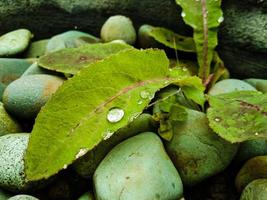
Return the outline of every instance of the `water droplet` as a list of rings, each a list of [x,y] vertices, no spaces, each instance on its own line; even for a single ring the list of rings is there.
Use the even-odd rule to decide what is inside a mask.
[[[222,16],[218,18],[218,22],[221,23],[224,21],[224,16],[223,18]]]
[[[144,102],[141,100],[140,100],[136,103],[139,105],[140,105]]]
[[[81,148],[77,154],[76,154],[75,158],[77,159],[81,157],[87,153],[89,149],[87,148],[82,148],[82,150]]]
[[[255,132],[255,136],[258,136],[260,134],[257,132]]]
[[[123,110],[119,108],[111,108],[108,113],[107,116],[107,120],[112,123],[114,123],[118,122],[123,118],[124,114],[124,110]]]
[[[67,165],[66,163],[63,167],[63,169],[67,169]]]
[[[152,100],[154,97],[154,95],[155,94],[151,93],[148,98],[150,99],[148,100]]]
[[[135,120],[140,114],[141,113],[136,113],[132,115],[129,119],[129,123]]]
[[[196,0],[196,2],[199,2],[201,0]]]
[[[189,70],[185,67],[183,67],[182,69],[183,71],[187,71]]]
[[[74,29],[78,29],[78,27],[76,26],[74,26]]]
[[[107,131],[103,133],[103,139],[106,140],[110,138],[113,134],[115,132]]]
[[[183,11],[181,14],[182,17],[185,17],[186,15],[185,11],[184,13]]]
[[[150,92],[145,90],[143,91],[141,91],[140,94],[141,98],[145,99],[149,98],[150,94]]]
[[[221,120],[221,119],[217,117],[214,119],[216,122],[220,122]]]

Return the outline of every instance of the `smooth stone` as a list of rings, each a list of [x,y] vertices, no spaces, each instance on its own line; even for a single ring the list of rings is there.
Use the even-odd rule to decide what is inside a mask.
[[[15,55],[22,52],[28,47],[30,40],[32,37],[32,35],[30,31],[26,29],[19,29],[5,34],[0,37],[0,57],[6,57]]]
[[[235,179],[235,185],[237,189],[237,191],[241,192],[246,186],[254,180],[263,178],[266,179],[267,177],[267,157],[266,155],[264,156],[257,156],[252,158],[245,163],[238,173]]]
[[[267,93],[267,79],[246,79],[245,81],[250,84],[254,87],[259,91],[264,92],[262,93]]]
[[[25,191],[30,189],[33,187],[33,183],[26,182],[24,168],[25,170],[24,163],[24,159],[23,161],[25,151],[27,147],[29,139],[29,133],[18,133],[16,134],[11,134],[5,135],[0,137],[0,187],[9,191],[16,192]]]
[[[186,121],[177,122],[173,123],[173,136],[171,141],[165,141],[165,147],[168,154],[179,172],[184,185],[190,186],[195,185],[208,178],[221,172],[230,164],[236,153],[238,148],[238,144],[232,144],[226,141],[221,138],[215,133],[211,129],[208,124],[208,120],[205,114],[201,112],[187,109],[188,116]]]
[[[241,80],[235,79],[227,79],[220,81],[215,84],[208,92],[209,95],[216,95],[233,92],[238,91],[256,91],[256,89],[252,86],[246,82]]]
[[[141,26],[140,26],[138,30],[138,46],[141,48],[145,48],[160,47],[160,45],[154,38],[149,35],[149,34],[153,29],[154,27],[150,25],[145,24]]]
[[[79,196],[78,200],[94,200],[95,199],[93,193],[90,191],[85,193],[80,197]]]
[[[64,79],[56,76],[40,74],[41,75],[32,75],[24,76],[16,80],[8,85],[4,92],[3,97],[3,101],[5,109],[14,116],[24,119],[34,119],[40,110],[51,97],[62,84],[64,81]]]
[[[26,58],[38,58],[43,55],[45,54],[47,45],[49,41],[49,39],[43,39],[45,40],[41,40],[33,42],[32,42],[27,50],[24,55],[25,55]]]
[[[267,179],[258,179],[251,182],[251,183],[246,186],[241,195],[240,200],[266,200],[267,198]]]
[[[153,199],[166,200],[175,200],[181,198],[183,194],[183,186],[180,177],[173,164],[166,153],[160,138],[155,134],[150,132],[146,132],[130,138],[126,140],[114,147],[102,161],[95,172],[93,177],[96,199],[111,200],[117,199],[126,200],[149,200]]]
[[[0,58],[0,101],[1,101],[4,90],[8,84],[17,79],[27,70],[32,63],[33,62],[32,60],[22,59],[1,58]]]
[[[103,159],[114,146],[126,139],[133,136],[143,132],[154,131],[156,130],[156,123],[150,114],[143,113],[126,126],[123,128],[119,130],[111,137],[107,140],[104,140],[99,144],[92,150],[82,157],[78,159],[74,162],[73,167],[77,173],[81,176],[85,178],[91,178],[97,167]]]
[[[239,148],[237,154],[234,159],[237,163],[242,163],[254,157],[259,156],[267,155],[267,140],[265,139],[255,139],[253,140],[249,140],[241,143]]]
[[[34,62],[21,76],[21,77],[30,75],[43,74],[57,75],[61,75],[60,73],[53,71],[45,69],[46,68],[39,67],[38,62]]]
[[[22,194],[18,195],[17,195],[10,198],[7,200],[39,200],[39,199],[29,195],[25,195]]]
[[[136,32],[132,22],[131,19],[125,16],[119,15],[115,15],[117,16],[112,16],[106,20],[101,29],[101,34],[100,32],[101,38],[104,42],[110,42],[114,40],[122,40],[131,45],[135,44],[136,38]]]
[[[69,48],[73,48],[78,47],[85,44],[92,43],[96,43],[100,42],[100,39],[94,36],[83,32],[72,30],[54,36],[49,40],[47,44],[45,53],[49,53],[60,50],[60,49]]]
[[[7,113],[2,103],[0,101],[0,137],[7,134],[11,133],[15,133],[23,131],[22,130],[20,124]]]

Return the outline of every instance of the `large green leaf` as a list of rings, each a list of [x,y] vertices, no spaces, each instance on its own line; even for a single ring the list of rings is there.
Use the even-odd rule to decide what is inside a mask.
[[[157,41],[167,46],[168,47],[178,50],[188,52],[195,52],[196,50],[194,41],[192,37],[189,37],[183,36],[173,32],[170,30],[164,28],[158,27],[152,27],[151,30],[148,34],[152,37]]]
[[[193,36],[196,46],[197,53],[199,65],[200,66],[199,75],[205,82],[209,75],[211,61],[213,56],[214,49],[218,43],[217,38],[217,28],[223,20],[223,16],[221,8],[221,0],[176,0],[177,4],[178,4],[182,7],[183,11],[181,15],[186,23],[191,26],[194,30],[194,34]]]
[[[223,138],[233,143],[238,142],[242,142],[248,140],[260,138],[267,138],[267,94],[263,94],[259,92],[253,91],[240,91],[236,92],[229,93],[213,96],[208,96],[210,107],[207,111],[210,126],[215,132]]]
[[[76,159],[95,147],[98,143],[109,138],[116,131],[126,125],[141,113],[153,97],[155,92],[161,88],[166,86],[173,82],[180,81],[180,77],[174,77],[169,75],[169,62],[163,51],[157,50],[150,50],[142,51],[131,49],[109,57],[101,61],[92,64],[88,67],[84,68],[72,78],[68,80],[62,85],[57,92],[43,108],[37,117],[31,136],[28,148],[25,157],[26,175],[28,180],[36,180],[49,177],[70,164]]]
[[[42,67],[47,69],[56,71],[64,73],[75,74],[82,68],[92,63],[105,58],[111,55],[127,49],[132,49],[133,47],[129,45],[125,44],[117,43],[100,43],[98,44],[92,44],[84,45],[80,47],[76,48],[68,48],[64,49],[45,55],[40,58],[38,64]]]

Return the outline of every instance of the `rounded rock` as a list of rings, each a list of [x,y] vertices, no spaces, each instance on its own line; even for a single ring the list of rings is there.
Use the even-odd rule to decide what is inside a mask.
[[[17,195],[10,198],[7,200],[39,200],[39,199],[29,195],[25,195],[21,194],[22,195]]]
[[[225,93],[228,93],[236,91],[256,91],[256,89],[252,86],[244,81],[236,79],[226,79],[221,81],[220,81],[215,84],[209,91],[208,94],[211,95],[217,95]]]
[[[119,199],[124,200],[147,199],[165,199],[174,200],[182,197],[183,189],[182,183],[179,175],[171,161],[166,153],[160,138],[155,134],[150,132],[146,132],[133,137],[126,140],[114,147],[99,165],[93,177],[95,189],[96,199],[103,199],[108,200]]]
[[[13,192],[23,191],[28,189],[32,186],[30,183],[26,183],[24,169],[24,163],[23,159],[25,151],[27,147],[29,138],[29,134],[27,133],[19,133],[15,134],[11,134],[5,135],[0,137],[0,187],[5,189],[9,191],[15,191]]]
[[[22,52],[28,47],[30,40],[32,37],[32,35],[30,31],[26,29],[19,29],[5,34],[0,37],[0,57],[3,56],[10,56],[15,55]]]
[[[253,78],[249,79],[245,79],[246,82],[250,84],[254,87],[259,91],[264,92],[262,93],[267,93],[267,80],[265,79],[256,79]]]
[[[115,40],[122,40],[131,45],[135,43],[136,39],[136,32],[133,25],[131,20],[128,18],[124,16],[120,15],[116,15],[109,18],[104,24],[101,29],[101,39],[106,42],[109,42]]]
[[[35,118],[38,113],[43,105],[49,100],[53,93],[55,93],[59,86],[63,83],[64,79],[56,76],[41,74],[43,75],[32,75],[24,76],[16,80],[7,86],[4,92],[3,96],[3,100],[4,106],[8,112],[19,118],[27,119],[31,119]]]
[[[0,136],[2,136],[9,133],[13,133],[20,132],[21,130],[21,128],[18,122],[11,117],[6,111],[2,103],[0,101]]]
[[[243,166],[238,173],[235,180],[235,184],[238,191],[241,192],[248,184],[254,180],[263,178],[266,179],[267,179],[267,156],[257,156],[248,160]]]
[[[266,200],[267,194],[267,179],[258,179],[251,182],[251,183],[247,185],[245,189],[244,189],[240,198],[240,200]]]
[[[187,117],[186,121],[176,122],[173,125],[173,136],[171,141],[166,141],[165,144],[166,150],[180,174],[182,180],[185,185],[191,186],[196,184],[212,176],[221,172],[230,164],[236,153],[239,145],[229,143],[221,138],[215,133],[211,129],[208,124],[207,118],[205,114],[201,112],[187,109]]]

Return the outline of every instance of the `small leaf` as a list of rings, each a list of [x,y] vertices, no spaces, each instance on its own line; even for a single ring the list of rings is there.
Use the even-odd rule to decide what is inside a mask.
[[[75,74],[81,69],[86,66],[92,63],[105,58],[111,55],[127,49],[132,49],[133,47],[126,44],[116,43],[100,43],[98,44],[92,44],[84,45],[80,47],[76,48],[68,48],[64,49],[45,55],[40,58],[38,64],[42,67],[47,69],[56,71],[64,73]]]
[[[147,33],[157,41],[167,46],[168,47],[178,50],[188,52],[195,52],[196,50],[194,41],[192,37],[189,37],[183,36],[173,32],[172,31],[165,28],[157,27],[153,27],[149,33]]]
[[[263,94],[259,92],[253,91],[240,91],[213,96],[209,96],[208,99],[210,106],[207,111],[210,126],[217,134],[226,140],[233,143],[238,142],[242,142],[248,140],[260,138],[267,138],[267,94]]]
[[[37,117],[31,136],[25,158],[25,163],[26,175],[28,180],[37,180],[50,177],[73,162],[81,149],[91,150],[102,141],[111,137],[115,131],[127,125],[130,121],[144,110],[154,95],[157,90],[177,81],[180,77],[175,78],[169,77],[169,63],[167,58],[163,51],[157,50],[151,50],[141,51],[133,49],[124,51],[84,68],[72,78],[68,80],[62,85],[57,92],[43,108]]]
[[[221,8],[221,0],[176,0],[176,3],[181,6],[183,10],[181,15],[186,23],[191,26],[194,30],[193,38],[196,45],[196,49],[197,53],[199,66],[200,66],[199,75],[205,82],[209,75],[210,71],[210,66],[212,59],[215,47],[216,47],[218,42],[217,39],[217,28],[223,20],[223,14]]]

